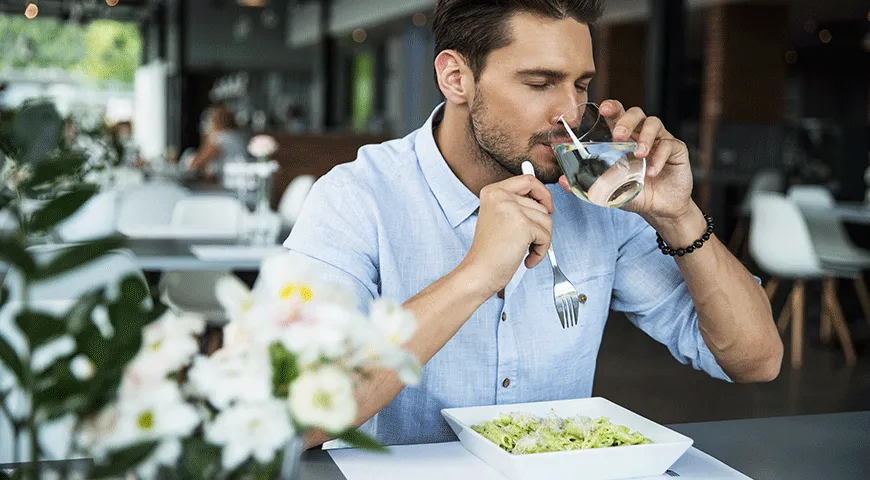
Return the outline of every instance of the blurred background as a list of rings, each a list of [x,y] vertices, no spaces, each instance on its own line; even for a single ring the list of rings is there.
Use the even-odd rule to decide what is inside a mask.
[[[870,210],[864,200],[870,198],[870,8],[865,0],[610,0],[603,20],[593,29],[598,75],[592,85],[592,99],[615,98],[662,117],[668,128],[689,145],[694,165],[696,201],[717,220],[717,234],[766,283],[787,344],[782,376],[770,385],[734,386],[718,383],[674,362],[663,348],[633,329],[620,316],[608,324],[594,392],[664,423],[785,414],[870,409],[870,302],[861,272],[870,266]],[[109,137],[119,148],[115,164],[152,173],[189,160],[202,150],[217,104],[231,113],[226,127],[245,139],[264,132],[276,138],[278,170],[271,179],[269,203],[278,210],[293,179],[318,177],[337,164],[353,160],[359,146],[401,136],[419,127],[442,98],[433,81],[432,0],[0,0],[0,111],[12,111],[32,98],[50,99],[64,119],[69,140],[98,150]],[[758,218],[783,220],[775,225]]]

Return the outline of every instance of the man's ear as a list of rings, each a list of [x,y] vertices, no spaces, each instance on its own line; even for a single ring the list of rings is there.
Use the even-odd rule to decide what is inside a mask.
[[[447,102],[460,105],[469,103],[474,94],[474,77],[472,72],[463,56],[454,50],[444,50],[437,55],[434,62],[438,86],[445,98]]]

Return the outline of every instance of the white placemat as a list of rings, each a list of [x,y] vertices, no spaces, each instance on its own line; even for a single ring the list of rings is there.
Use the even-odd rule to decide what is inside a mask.
[[[271,256],[278,255],[289,252],[285,248],[279,245],[267,246],[231,245],[192,245],[189,250],[197,257],[202,260],[223,261],[236,261],[240,260],[249,261],[259,261]]]
[[[371,480],[388,478],[392,480],[505,480],[505,477],[464,448],[459,442],[421,445],[407,445],[391,447],[389,453],[381,454],[352,449],[340,449],[330,450],[329,454],[348,480]],[[692,447],[673,465],[666,475],[633,480],[661,480],[679,478],[685,480],[745,480],[749,478],[714,458]],[[566,472],[566,478],[576,478],[576,472]]]

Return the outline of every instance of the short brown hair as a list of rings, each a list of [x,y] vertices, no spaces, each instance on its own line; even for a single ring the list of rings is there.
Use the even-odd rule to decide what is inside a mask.
[[[555,19],[572,18],[581,23],[592,24],[601,17],[604,7],[604,0],[437,0],[433,22],[433,31],[435,42],[435,56],[445,50],[452,49],[464,56],[477,80],[483,69],[487,56],[494,50],[508,46],[512,40],[507,27],[507,22],[513,14],[522,12],[531,13]]]

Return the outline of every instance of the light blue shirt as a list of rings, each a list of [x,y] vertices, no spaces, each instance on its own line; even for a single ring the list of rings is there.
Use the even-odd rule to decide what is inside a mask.
[[[430,443],[456,439],[440,413],[441,408],[517,403],[590,397],[601,338],[610,309],[624,312],[632,323],[665,345],[677,360],[723,380],[729,380],[702,339],[694,306],[685,282],[673,258],[662,255],[656,245],[655,232],[640,216],[620,210],[600,208],[580,201],[556,185],[549,185],[556,209],[553,218],[553,247],[562,271],[588,300],[580,306],[580,325],[563,331],[554,306],[552,269],[548,260],[515,276],[502,299],[495,295],[486,301],[424,367],[421,383],[406,388],[366,426],[384,444]],[[440,106],[422,128],[401,139],[360,148],[356,161],[338,166],[315,183],[285,246],[321,262],[327,276],[354,289],[363,308],[375,296],[387,296],[402,303],[456,268],[471,248],[480,200],[455,177],[435,144],[432,122],[440,117]]]

